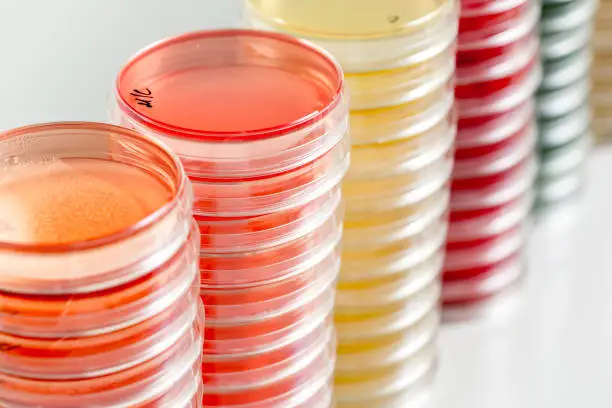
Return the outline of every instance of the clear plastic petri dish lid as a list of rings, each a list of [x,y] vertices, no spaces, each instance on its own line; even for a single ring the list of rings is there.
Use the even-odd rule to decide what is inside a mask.
[[[442,223],[434,223],[431,231],[420,235],[424,240],[416,247],[412,247],[394,252],[371,254],[364,256],[357,254],[353,256],[344,256],[342,262],[340,276],[339,278],[341,282],[353,282],[371,279],[377,279],[396,275],[404,273],[415,267],[426,260],[438,251],[446,240],[447,226]]]
[[[453,153],[450,148],[445,154],[434,161],[412,172],[392,177],[367,180],[345,180],[343,187],[343,195],[347,205],[348,214],[379,212],[402,208],[420,201],[446,184],[450,178],[453,166]]]
[[[333,189],[343,178],[349,167],[350,139],[344,138],[341,142],[319,159],[304,166],[282,174],[261,178],[238,180],[223,182],[198,178],[190,174],[194,193],[194,215],[201,217],[211,217],[235,219],[241,217],[245,218],[277,212],[302,206]]]
[[[346,253],[375,250],[396,245],[405,245],[409,247],[411,242],[424,230],[441,218],[445,220],[447,215],[450,193],[448,189],[444,189],[442,193],[426,203],[422,203],[422,210],[403,218],[393,220],[387,223],[374,223],[378,220],[373,218],[371,224],[358,226],[352,225],[346,225],[344,229],[343,238],[343,248]],[[383,221],[379,217],[378,221]]]
[[[425,379],[429,377],[436,368],[437,356],[437,347],[433,341],[411,359],[382,375],[368,377],[366,372],[362,381],[335,381],[335,395],[338,407],[357,405],[363,407],[381,406],[376,404],[377,401],[387,401],[395,396],[416,388],[423,385]]]
[[[478,92],[494,92],[505,87],[510,85],[514,81],[520,80],[521,75],[526,72],[539,62],[539,37],[536,35],[527,35],[508,46],[504,54],[492,59],[486,59],[468,64],[463,64],[458,67],[456,73],[456,97],[461,98],[465,97],[469,98],[471,94]]]
[[[346,74],[345,78],[350,94],[350,106],[352,110],[376,109],[403,104],[423,97],[441,87],[452,79],[455,71],[455,63],[456,45],[452,44],[445,50],[420,63],[403,66],[391,69]]]
[[[51,408],[80,408],[86,406],[125,408],[144,405],[161,397],[172,389],[182,379],[192,380],[199,369],[202,346],[202,338],[203,310],[201,309],[200,318],[195,321],[192,329],[170,348],[154,358],[134,367],[106,376],[75,380],[56,381],[36,380],[0,374],[1,384],[0,402],[3,406],[19,408],[24,408],[40,405]]]
[[[437,310],[441,292],[441,283],[436,281],[427,286],[424,290],[407,299],[401,304],[386,311],[379,311],[375,313],[366,313],[359,315],[335,316],[335,322],[338,334],[339,350],[353,349],[379,343],[380,339],[398,336],[404,336],[407,331],[433,310]]]
[[[511,85],[499,91],[480,97],[458,99],[456,103],[460,118],[486,116],[498,114],[511,110],[524,103],[534,95],[539,85],[542,74],[540,65],[536,65],[529,74],[524,77],[522,81],[510,84]]]
[[[329,341],[314,345],[310,350],[306,350],[303,356],[284,368],[283,372],[279,372],[272,376],[265,372],[254,373],[251,386],[242,383],[238,386],[223,386],[215,382],[212,378],[204,377],[204,386],[206,390],[203,399],[204,405],[208,407],[216,406],[261,407],[279,407],[303,406],[295,403],[300,400],[300,395],[309,393],[314,388],[320,388],[330,377],[335,363],[336,345],[335,337],[332,335]],[[304,398],[307,402],[310,398]]]
[[[255,251],[285,244],[311,233],[323,224],[336,213],[337,209],[343,205],[340,185],[338,184],[322,195],[300,206],[282,211],[258,216],[242,218],[224,218],[195,215],[194,217],[198,224],[201,237],[201,250],[206,253],[241,253]]]
[[[499,0],[495,1],[485,0],[461,0],[461,15],[463,18],[470,17],[477,17],[495,15],[513,10],[531,0]]]
[[[245,370],[254,370],[267,367],[290,359],[303,350],[312,346],[327,332],[333,328],[333,306],[330,306],[326,313],[322,311],[289,328],[283,328],[276,336],[268,335],[267,341],[260,342],[259,339],[249,339],[251,348],[242,350],[236,349],[230,350],[226,353],[215,349],[216,355],[205,351],[203,355],[202,372],[208,375],[217,375],[239,373]]]
[[[402,363],[411,358],[436,338],[440,327],[440,314],[438,310],[433,310],[397,337],[390,338],[388,343],[383,342],[367,344],[362,344],[358,347],[351,346],[347,347],[339,346],[336,364],[336,378],[345,381],[356,375],[361,375],[365,371],[370,375],[379,370],[383,370]]]
[[[461,280],[445,281],[442,294],[443,301],[446,305],[467,302],[473,302],[485,300],[515,286],[523,275],[525,268],[525,263],[522,257],[518,254],[514,254],[507,259],[493,265],[490,268],[485,274]]]
[[[415,223],[416,228],[408,234],[404,239],[382,243],[374,242],[379,244],[370,246],[360,245],[353,248],[344,248],[343,253],[343,271],[349,265],[356,264],[360,262],[365,266],[371,264],[377,258],[382,262],[396,258],[400,258],[406,262],[412,259],[414,253],[428,247],[431,243],[437,239],[441,231],[446,232],[448,215],[446,207],[443,214],[423,220],[423,222]]]
[[[589,74],[593,60],[593,55],[591,49],[585,48],[574,53],[562,58],[544,62],[543,69],[544,73],[540,89],[545,90],[553,90],[569,86],[573,83],[578,81]]]
[[[538,23],[540,15],[540,5],[538,1],[530,0],[517,4],[515,8],[500,12],[493,19],[490,15],[461,18],[458,40],[460,54],[464,52],[473,52],[477,53],[482,50],[501,47],[510,44],[531,33]],[[460,64],[465,60],[460,56],[459,60]]]
[[[4,162],[3,171],[11,171],[10,165],[46,162],[52,168],[59,170],[68,165],[69,160],[98,160],[119,165],[131,171],[143,171],[155,176],[169,197],[168,201],[149,215],[128,227],[102,237],[80,242],[57,244],[1,243],[0,252],[0,274],[0,282],[3,292],[36,296],[84,294],[114,288],[142,278],[171,258],[188,238],[190,232],[192,199],[189,183],[177,158],[164,146],[153,139],[129,130],[106,124],[81,122],[65,122],[30,126],[0,133],[0,161]],[[16,206],[24,206],[25,202]]]
[[[201,289],[200,293],[205,304],[207,317],[212,324],[245,323],[256,320],[264,320],[281,313],[288,308],[296,307],[317,296],[322,288],[327,288],[331,283],[336,281],[340,265],[340,250],[339,245],[336,250],[332,251],[318,263],[309,268],[305,268],[302,272],[287,279],[245,288],[233,289],[223,288],[219,289],[211,288]]]
[[[501,177],[497,177],[489,182],[483,183],[477,183],[474,180],[472,188],[456,189],[451,191],[451,200],[450,207],[451,211],[464,210],[483,210],[501,205],[509,202],[517,198],[530,189],[534,182],[537,172],[537,160],[534,156],[506,172]],[[473,182],[468,179],[468,183]]]
[[[250,336],[245,337],[235,336],[222,336],[218,338],[211,336],[205,339],[203,355],[203,371],[208,372],[212,370],[221,372],[228,371],[237,371],[232,362],[255,362],[251,367],[268,363],[268,356],[273,355],[282,349],[287,348],[293,351],[292,345],[297,344],[301,341],[310,338],[323,326],[331,322],[335,298],[335,290],[327,290],[318,301],[317,308],[313,309],[311,313],[277,329],[262,333],[254,333]],[[243,369],[243,366],[238,366],[239,370]]]
[[[183,378],[168,392],[160,398],[149,403],[150,405],[162,408],[202,408],[203,388],[201,374],[196,370]]]
[[[335,338],[333,324],[325,329],[312,343],[304,345],[305,347],[285,356],[286,358],[275,361],[270,361],[266,364],[256,367],[243,367],[241,371],[225,372],[217,372],[213,370],[203,373],[203,381],[209,394],[254,393],[259,389],[267,387],[303,371],[309,364],[313,360],[330,347],[331,342],[335,346]]]
[[[535,195],[532,191],[528,191],[527,193],[516,199],[508,203],[490,209],[477,215],[470,211],[463,212],[459,211],[452,214],[457,218],[449,223],[448,243],[459,242],[463,242],[498,235],[513,228],[527,219],[533,207],[535,199]]]
[[[198,235],[194,227],[190,240],[169,260],[138,280],[109,290],[82,294],[55,296],[34,296],[0,292],[0,325],[4,334],[35,338],[73,338],[81,336],[93,336],[118,330],[141,322],[161,312],[187,293],[194,279],[198,275],[197,262]]]
[[[439,277],[442,267],[442,257],[436,253],[432,258],[403,274],[384,279],[356,282],[349,285],[341,283],[336,296],[336,314],[346,316],[368,313],[374,313],[378,310],[384,309],[391,305],[400,303],[422,291]]]
[[[114,332],[94,336],[67,338],[30,338],[0,333],[0,341],[4,346],[0,358],[0,372],[13,376],[50,381],[83,379],[108,375],[133,367],[152,358],[168,349],[191,329],[194,321],[198,316],[199,301],[197,280],[194,275],[190,290],[183,293],[181,297],[170,303],[166,309],[143,322]]]
[[[586,162],[590,150],[593,144],[594,137],[589,131],[575,140],[563,146],[540,152],[540,164],[538,178],[543,179],[557,177],[581,168]]]
[[[577,1],[573,1],[560,4],[547,4],[543,6],[542,17],[540,23],[540,30],[544,33],[553,33],[579,27],[590,22],[593,18],[597,10],[599,4],[598,0],[581,0]]]
[[[285,244],[253,252],[224,254],[209,254],[202,252],[200,258],[201,289],[232,289],[249,288],[265,283],[271,283],[288,279],[299,274],[317,264],[336,248],[342,237],[342,224],[344,212],[343,207],[338,207],[336,213],[310,234]]]
[[[586,176],[582,170],[564,174],[564,175],[539,181],[537,187],[537,206],[544,206],[554,204],[561,201],[567,200],[580,192],[586,181]]]
[[[540,45],[540,52],[541,56],[544,61],[561,58],[574,53],[584,48],[589,46],[594,29],[594,24],[585,24],[573,29],[544,35],[541,36]]]
[[[351,111],[350,117],[352,142],[354,146],[377,144],[414,138],[431,129],[449,116],[449,114],[453,108],[454,98],[454,81],[448,81],[438,88],[424,96],[399,105],[382,108]]]
[[[564,145],[574,140],[587,132],[591,123],[593,116],[589,104],[584,104],[575,110],[557,118],[540,121],[538,125],[539,129],[539,147],[542,149],[549,149]]]
[[[288,32],[296,36],[310,40],[325,48],[338,59],[347,73],[366,72],[391,69],[403,66],[420,63],[433,57],[444,50],[455,41],[457,30],[458,2],[454,0],[432,1],[423,1],[417,6],[387,1],[373,5],[358,5],[346,0],[336,0],[331,4],[325,0],[317,0],[317,5],[308,0],[293,2],[288,9],[280,3],[266,3],[266,1],[248,0],[246,16],[249,25],[256,28]],[[323,14],[317,11],[322,9],[327,10]]]
[[[435,158],[440,156],[441,152],[446,152],[456,140],[456,116],[454,111],[449,111],[447,116],[430,128],[419,134],[406,139],[372,144],[353,145],[351,152],[351,162],[345,180],[395,176],[401,174],[412,171]]]
[[[494,145],[491,145],[489,149],[484,148],[467,150],[457,149],[455,153],[455,163],[453,171],[453,180],[464,179],[495,174],[509,170],[525,160],[533,154],[537,139],[537,129],[533,122],[530,126],[507,139]]]
[[[280,34],[247,30],[219,30],[190,33],[158,42],[134,55],[121,70],[116,80],[113,118],[121,125],[154,135],[168,144],[182,160],[188,175],[201,178],[225,180],[236,180],[281,173],[304,165],[323,155],[343,138],[347,130],[347,104],[343,94],[344,85],[341,68],[327,53],[306,42]],[[268,103],[259,103],[264,94]],[[251,77],[259,77],[259,81],[250,81]]]
[[[462,150],[474,150],[501,142],[521,131],[530,124],[535,113],[534,101],[530,98],[514,108],[499,114],[491,115],[491,117],[470,117],[460,119],[458,123],[458,136],[456,140],[456,148]]]
[[[461,248],[447,249],[447,252],[444,269],[444,276],[451,274],[463,274],[468,273],[470,269],[483,267],[498,263],[521,250],[524,246],[527,238],[527,223],[523,222],[511,229],[496,236],[485,239],[476,239],[472,241],[464,241]]]
[[[536,104],[538,117],[542,119],[557,118],[565,115],[577,109],[581,106],[587,103],[590,94],[591,86],[590,78],[587,76],[567,87],[556,90],[548,91],[540,91],[537,96]]]
[[[269,312],[264,318],[257,320],[252,319],[244,322],[236,321],[225,321],[208,317],[205,332],[205,339],[211,343],[207,347],[218,347],[229,348],[236,344],[241,345],[248,341],[264,338],[265,334],[281,332],[283,328],[292,327],[304,322],[304,318],[309,315],[318,313],[321,308],[325,308],[330,298],[334,300],[336,291],[336,281],[332,281],[326,286],[320,285],[311,289],[307,296],[303,296],[299,301],[278,310]]]

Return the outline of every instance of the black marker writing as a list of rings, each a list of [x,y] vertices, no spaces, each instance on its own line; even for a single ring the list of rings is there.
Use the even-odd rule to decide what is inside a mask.
[[[138,105],[147,106],[145,107],[151,108],[153,107],[152,102],[154,98],[152,95],[152,91],[148,88],[143,89],[145,90],[134,89],[130,94],[130,95],[134,96],[136,101]]]

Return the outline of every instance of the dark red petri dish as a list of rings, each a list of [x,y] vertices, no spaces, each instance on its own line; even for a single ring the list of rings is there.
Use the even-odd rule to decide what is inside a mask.
[[[528,36],[537,35],[537,25],[539,13],[538,6],[530,0],[511,10],[497,15],[485,15],[471,18],[467,17],[462,18],[458,44],[457,65],[461,67],[501,57],[510,53],[515,48],[517,43],[524,42]],[[463,22],[464,18],[469,21]]]

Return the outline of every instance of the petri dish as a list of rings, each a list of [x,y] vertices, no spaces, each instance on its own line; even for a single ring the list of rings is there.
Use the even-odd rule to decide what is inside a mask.
[[[593,58],[591,50],[587,48],[579,50],[572,54],[556,59],[544,62],[543,70],[544,76],[539,89],[552,90],[568,86],[584,77],[589,75]]]
[[[372,71],[355,73],[346,73],[345,78],[350,94],[350,107],[354,110],[376,109],[403,104],[423,97],[451,80],[455,71],[455,63],[456,45],[453,44],[446,49],[426,60],[417,64],[408,65],[384,70],[377,69]]]
[[[542,9],[542,18],[540,24],[540,30],[544,33],[558,32],[578,27],[591,21],[596,13],[599,1],[595,0],[580,0],[556,4],[545,4]]]
[[[594,30],[594,24],[587,23],[576,28],[548,34],[541,35],[540,51],[543,61],[564,57],[589,46]]]
[[[525,269],[525,263],[520,253],[512,255],[506,259],[481,268],[476,275],[466,278],[449,277],[447,281],[446,276],[442,296],[445,307],[450,306],[450,307],[477,302],[481,302],[514,288],[522,277]]]
[[[587,76],[567,87],[550,91],[540,91],[537,96],[537,111],[538,117],[543,119],[556,118],[567,114],[574,111],[587,102],[591,88],[590,78]]]
[[[590,148],[592,146],[594,137],[590,132],[586,132],[575,140],[568,143],[568,144],[551,149],[540,150],[540,159],[539,178],[551,178],[562,175],[580,168],[586,162]]]
[[[482,210],[472,211],[455,211],[451,212],[448,236],[448,242],[463,242],[468,240],[494,236],[502,233],[521,223],[523,220],[527,219],[533,207],[534,201],[534,193],[530,191],[525,194],[509,202],[493,207]]]
[[[388,407],[387,402],[400,395],[405,395],[408,390],[415,392],[426,383],[430,381],[437,366],[436,350],[435,344],[430,344],[411,359],[403,364],[388,370],[382,375],[372,376],[361,381],[344,381],[336,379],[335,387],[337,406],[342,407]],[[364,378],[368,374],[364,373]]]
[[[475,98],[506,89],[514,84],[524,82],[526,78],[539,62],[538,39],[534,36],[529,36],[522,42],[517,44],[502,56],[492,60],[486,60],[481,63],[475,63],[458,68],[455,94],[457,98]]]
[[[536,142],[537,133],[535,125],[532,122],[516,134],[501,142],[487,146],[471,149],[456,149],[455,154],[455,166],[453,172],[453,180],[456,188],[459,184],[459,180],[463,180],[487,175],[491,176],[501,173],[514,167],[523,161],[533,153]]]
[[[589,104],[583,104],[583,105],[561,117],[548,119],[539,121],[539,147],[542,149],[549,149],[564,145],[579,137],[588,131],[590,125],[593,117]]]
[[[464,185],[456,186],[459,187],[451,192],[451,212],[459,210],[471,210],[475,211],[482,210],[501,205],[510,201],[520,196],[530,189],[535,179],[537,171],[536,157],[532,157],[521,164],[497,177],[485,178],[478,180],[468,179]]]
[[[314,3],[304,0],[293,2],[290,7],[285,2],[273,0],[246,0],[246,15],[249,25],[262,29],[281,31],[313,41],[335,55],[348,73],[365,72],[389,69],[420,63],[440,53],[455,41],[457,30],[458,1],[452,0],[424,0],[408,5],[398,0],[386,0],[375,5],[364,1],[357,3],[346,0],[338,0],[328,1],[318,0]],[[317,12],[325,8],[325,13]]]
[[[4,176],[0,188],[0,206],[7,217],[0,239],[0,259],[12,268],[0,270],[0,339],[5,346],[0,352],[0,405],[13,407],[39,405],[61,408],[89,406],[112,407],[119,400],[122,407],[145,406],[149,401],[162,400],[165,396],[186,394],[198,378],[198,371],[192,369],[202,352],[203,312],[199,297],[197,262],[199,235],[192,219],[192,191],[184,170],[176,156],[154,139],[127,129],[99,123],[69,122],[29,126],[0,133],[0,159]]]
[[[454,94],[454,83],[450,82],[421,98],[399,105],[383,108],[363,110],[353,110],[350,114],[352,144],[358,146],[364,144],[380,143],[404,140],[427,131],[447,117],[453,106]]]

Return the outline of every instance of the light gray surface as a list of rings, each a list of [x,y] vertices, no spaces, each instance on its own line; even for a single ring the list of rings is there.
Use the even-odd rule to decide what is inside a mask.
[[[563,215],[538,225],[534,232],[529,253],[530,272],[525,287],[516,300],[518,306],[504,313],[500,311],[489,321],[445,326],[441,338],[441,368],[434,408],[595,408],[612,406],[612,264],[612,185],[609,181],[612,170],[612,151],[603,151],[594,156],[590,168],[591,181],[583,202],[567,218]],[[238,0],[0,0],[0,129],[36,122],[58,120],[106,120],[107,97],[117,70],[132,53],[152,41],[186,31],[238,24]]]

